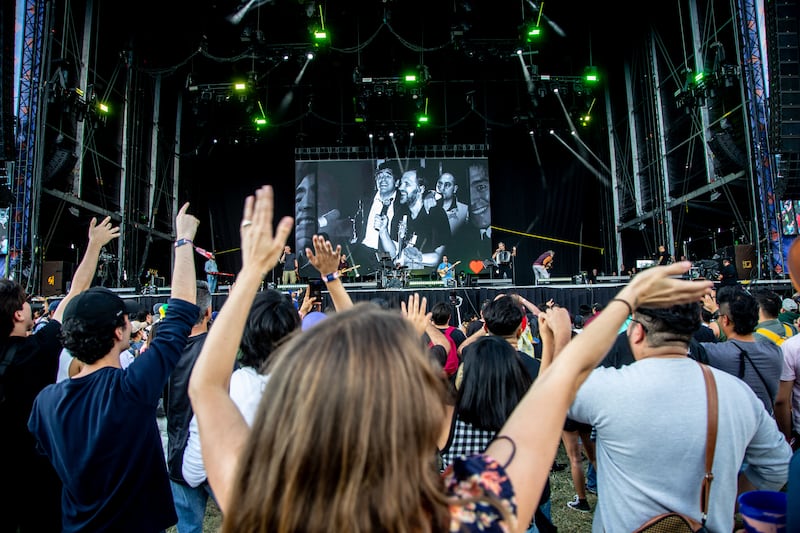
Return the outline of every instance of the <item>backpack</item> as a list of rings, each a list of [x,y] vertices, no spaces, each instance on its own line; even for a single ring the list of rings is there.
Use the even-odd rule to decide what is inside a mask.
[[[793,336],[794,332],[789,324],[781,323],[784,329],[784,335],[782,336],[771,331],[765,328],[758,328],[754,332],[762,335],[770,340],[776,344],[776,345],[781,346],[784,341],[790,337]]]
[[[444,369],[448,376],[452,376],[457,371],[460,361],[458,356],[457,347],[455,342],[451,335],[456,328],[453,326],[449,326],[442,332],[448,340],[450,347]]]

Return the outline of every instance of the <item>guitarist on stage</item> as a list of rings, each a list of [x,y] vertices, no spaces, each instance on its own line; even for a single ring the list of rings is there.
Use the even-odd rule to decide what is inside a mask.
[[[449,263],[447,256],[446,255],[442,257],[442,262],[438,265],[437,272],[440,278],[443,282],[445,287],[453,286],[454,279],[454,275],[453,268],[461,262],[459,261],[453,264]]]
[[[360,265],[356,265],[355,267],[351,267],[346,254],[341,254],[339,264],[337,269],[340,275],[344,277],[353,277],[352,271]]]

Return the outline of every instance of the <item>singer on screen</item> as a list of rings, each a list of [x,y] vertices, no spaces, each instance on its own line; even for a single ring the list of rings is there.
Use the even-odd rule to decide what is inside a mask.
[[[400,263],[413,269],[438,266],[445,251],[446,244],[450,239],[450,226],[443,210],[435,207],[428,212],[424,206],[423,195],[426,189],[424,180],[419,171],[412,168],[403,174],[398,187],[400,197],[399,214],[391,224],[385,217],[379,218],[378,223],[381,245]]]

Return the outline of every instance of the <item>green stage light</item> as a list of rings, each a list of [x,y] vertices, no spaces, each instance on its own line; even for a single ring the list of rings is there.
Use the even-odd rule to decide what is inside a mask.
[[[584,72],[584,80],[587,85],[593,85],[597,84],[600,80],[599,73],[597,67],[593,66],[587,66]]]
[[[428,114],[428,98],[425,98],[424,110],[422,112],[418,113],[416,117],[417,121],[417,127],[420,128],[429,124],[430,122],[430,118]]]
[[[107,115],[110,111],[110,109],[108,105],[104,103],[100,102],[99,102],[97,106],[98,110],[102,113]]]
[[[238,82],[234,82],[233,87],[235,91],[239,92],[243,92],[247,90],[247,84],[246,82],[236,81]]]
[[[532,26],[527,28],[526,35],[526,42],[530,43],[536,41],[537,41],[541,38],[542,34],[541,28],[538,26]]]
[[[704,72],[701,71],[694,75],[694,80],[695,84],[702,84],[704,81]]]
[[[253,117],[253,123],[255,127],[256,131],[260,131],[265,128],[269,125],[269,121],[267,117],[263,107],[260,101],[258,101],[259,113]]]
[[[325,27],[323,13],[322,9],[322,5],[320,3],[319,10],[320,24],[312,30],[312,34],[315,46],[318,47],[322,45],[327,45],[330,41],[330,37]]]
[[[417,81],[417,76],[414,74],[408,74],[404,75],[404,81],[407,83],[416,83]]]

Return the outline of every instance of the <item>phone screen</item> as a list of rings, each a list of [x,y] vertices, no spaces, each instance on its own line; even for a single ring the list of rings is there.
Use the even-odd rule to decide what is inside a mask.
[[[322,289],[323,283],[321,279],[317,280],[310,280],[309,285],[309,293],[310,297],[315,303],[319,303],[321,306],[322,298]]]

